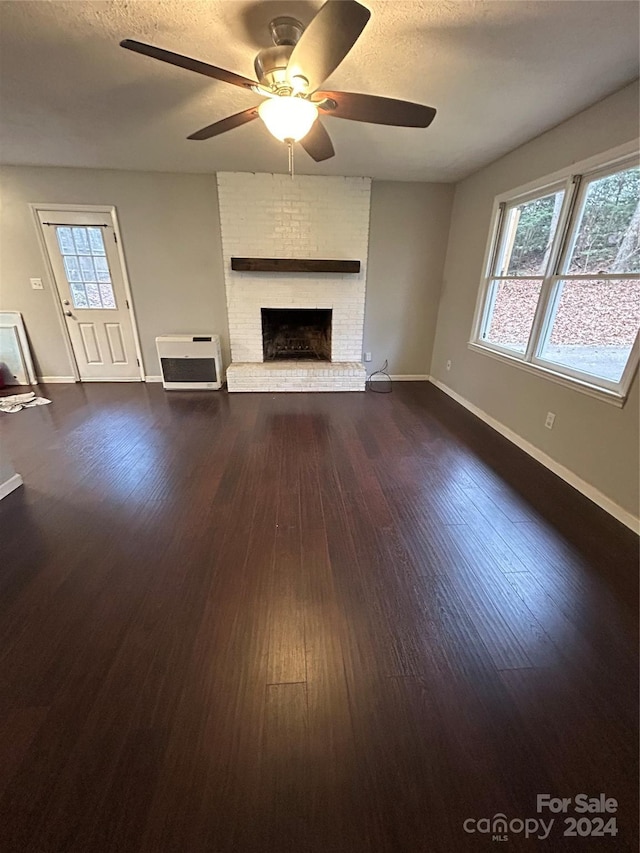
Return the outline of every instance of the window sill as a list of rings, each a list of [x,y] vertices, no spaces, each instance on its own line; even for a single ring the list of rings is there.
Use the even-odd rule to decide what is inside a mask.
[[[621,408],[625,405],[626,397],[614,391],[608,390],[581,380],[569,377],[559,372],[534,364],[522,360],[491,349],[475,342],[471,341],[467,344],[469,349],[507,364],[517,367],[522,370],[548,379],[556,383],[572,389]]]

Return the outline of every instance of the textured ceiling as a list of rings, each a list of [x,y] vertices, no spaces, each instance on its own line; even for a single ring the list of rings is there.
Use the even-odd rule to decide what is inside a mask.
[[[14,2],[1,3],[0,39],[1,117],[0,155],[4,163],[197,172],[225,170],[283,172],[287,169],[286,149],[258,121],[206,142],[187,141],[185,137],[196,129],[254,104],[257,98],[249,92],[125,51],[117,45],[122,38],[136,39],[205,60],[252,78],[254,53],[269,43],[267,22],[279,14],[294,14],[307,23],[322,3],[291,0],[207,0],[116,0],[112,2]],[[450,181],[464,176],[638,77],[639,5],[635,2],[562,2],[501,2],[408,2],[368,0],[373,15],[359,41],[325,87],[405,98],[437,107],[438,115],[429,129],[395,129],[329,118],[325,122],[334,142],[336,157],[322,164],[314,164],[301,149],[296,157],[296,170],[308,174],[364,175],[382,179]]]

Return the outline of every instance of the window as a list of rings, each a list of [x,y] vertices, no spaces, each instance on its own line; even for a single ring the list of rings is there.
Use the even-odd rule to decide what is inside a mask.
[[[567,178],[534,191],[503,200],[497,208],[490,254],[471,345],[588,389],[599,391],[603,397],[624,399],[638,361],[638,331],[640,327],[640,169],[636,162],[626,162],[597,171]]]
[[[116,305],[109,267],[107,261],[101,228],[96,226],[56,226],[56,235],[72,297],[74,308],[79,309],[115,309]]]

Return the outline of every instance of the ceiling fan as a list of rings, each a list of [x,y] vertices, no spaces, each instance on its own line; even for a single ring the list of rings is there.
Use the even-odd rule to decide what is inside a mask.
[[[335,155],[330,137],[319,119],[320,115],[385,125],[408,127],[428,127],[437,113],[434,108],[396,99],[363,94],[320,90],[322,84],[345,58],[361,34],[371,15],[367,8],[354,0],[327,0],[306,28],[298,19],[287,16],[274,18],[269,25],[273,45],[260,51],[254,59],[257,82],[216,66],[128,38],[119,43],[124,48],[252,91],[266,98],[262,103],[202,128],[187,138],[194,140],[209,139],[260,117],[274,137],[289,144],[299,141],[307,153],[318,163]]]

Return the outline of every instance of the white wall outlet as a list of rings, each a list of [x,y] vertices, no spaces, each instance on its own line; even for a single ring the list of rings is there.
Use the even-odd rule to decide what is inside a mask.
[[[32,289],[37,290],[43,290],[44,288],[43,283],[41,278],[30,278],[30,281]]]
[[[556,415],[552,412],[548,412],[546,418],[545,423],[545,427],[549,429],[552,429],[554,425]]]
[[[372,353],[370,352],[365,352],[364,357],[365,362],[371,362],[372,360]]]
[[[447,360],[446,365],[446,370],[449,371],[450,371],[452,365],[452,361],[451,360]]]

